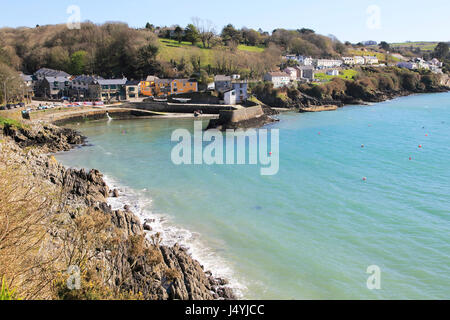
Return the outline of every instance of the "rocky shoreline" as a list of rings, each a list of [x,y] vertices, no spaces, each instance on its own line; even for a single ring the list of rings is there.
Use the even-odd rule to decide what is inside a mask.
[[[109,197],[118,196],[117,190],[110,190],[99,171],[95,170],[90,171],[69,169],[58,163],[51,154],[82,146],[87,139],[74,130],[59,127],[45,123],[28,122],[22,128],[6,124],[0,132],[0,148],[2,152],[10,154],[9,162],[20,164],[35,178],[44,185],[61,193],[58,208],[50,213],[55,217],[65,217],[63,225],[71,225],[81,215],[88,215],[94,212],[107,220],[111,225],[106,232],[110,235],[119,235],[114,251],[106,244],[101,243],[89,249],[102,266],[97,272],[102,275],[104,284],[115,291],[139,293],[143,299],[156,300],[198,300],[237,299],[226,279],[216,278],[188,254],[187,249],[177,245],[170,247],[160,245],[159,235],[150,239],[146,236],[151,229],[151,221],[141,222],[126,204],[122,210],[114,210],[106,203]],[[61,234],[63,233],[61,225],[53,224],[47,226],[52,248],[62,246]],[[139,254],[136,254],[135,243],[137,239],[142,239]]]

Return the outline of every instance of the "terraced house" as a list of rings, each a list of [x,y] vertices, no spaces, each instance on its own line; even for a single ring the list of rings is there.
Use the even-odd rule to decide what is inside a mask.
[[[126,98],[125,86],[127,82],[126,78],[121,79],[97,79],[94,85],[98,88],[92,88],[92,85],[90,89],[92,91],[97,90],[97,98],[103,101],[116,101],[125,100]]]
[[[167,96],[188,93],[198,92],[198,84],[196,80],[188,79],[160,79],[156,78],[149,81],[141,81],[141,91],[142,95],[147,96]]]

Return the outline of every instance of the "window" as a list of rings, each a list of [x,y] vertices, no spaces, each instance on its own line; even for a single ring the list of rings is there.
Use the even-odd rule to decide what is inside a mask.
[[[110,88],[109,87],[108,85],[102,85],[102,89],[106,90]]]
[[[136,91],[135,90],[135,87],[129,87],[129,91],[132,92]]]
[[[130,98],[135,98],[137,96],[134,94],[130,94],[130,96],[129,94]]]
[[[111,84],[110,89],[117,89],[117,85],[112,85]]]

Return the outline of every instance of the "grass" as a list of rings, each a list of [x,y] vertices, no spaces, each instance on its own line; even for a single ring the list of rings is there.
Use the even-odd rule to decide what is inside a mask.
[[[159,55],[158,53],[159,58],[165,61],[179,61],[183,58],[188,61],[192,55],[196,55],[201,57],[201,66],[206,67],[214,64],[214,51],[209,48],[205,48],[201,42],[200,42],[193,46],[190,42],[182,42],[180,43],[176,40],[161,38],[159,40],[160,46]],[[262,47],[255,46],[239,45],[237,50],[248,52],[258,53],[262,53],[265,49]]]
[[[317,73],[314,75],[315,79],[320,80],[326,82],[331,80],[332,79],[337,77],[342,79],[349,80],[353,80],[355,76],[356,76],[358,72],[357,71],[352,69],[347,69],[349,70],[342,70],[338,76],[334,76],[328,75],[325,73]]]
[[[25,127],[23,123],[17,120],[12,119],[8,118],[7,118],[0,116],[0,126],[2,129],[5,125],[9,125],[14,126],[18,128],[22,128]]]
[[[358,56],[376,56],[380,62],[385,62],[387,61],[386,54],[373,51],[353,50],[349,50],[349,55]],[[398,58],[390,55],[389,59],[391,63],[392,61],[397,62],[402,61]]]
[[[251,46],[240,44],[237,48],[242,51],[254,52],[261,53],[265,51],[265,49],[264,47],[256,46]]]
[[[395,43],[391,44],[391,47],[396,48],[418,48],[423,51],[433,51],[437,45],[439,43],[435,42],[404,42],[402,43]]]
[[[210,49],[204,48],[202,44],[193,45],[188,42],[179,42],[175,40],[165,39],[159,39],[160,45],[159,58],[166,61],[170,61],[172,60],[179,61],[183,58],[186,60],[190,60],[190,56],[197,55],[201,57],[201,66],[205,67],[213,64],[213,51]]]
[[[15,292],[15,290],[10,289],[7,284],[4,278],[2,278],[0,290],[0,301],[14,300],[18,300],[18,298]]]

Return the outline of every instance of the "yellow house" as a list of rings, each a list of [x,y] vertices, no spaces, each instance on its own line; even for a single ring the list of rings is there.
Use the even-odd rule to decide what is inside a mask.
[[[142,95],[149,96],[158,96],[182,94],[185,93],[198,92],[198,84],[196,80],[184,79],[156,79],[153,81],[141,81],[141,91]]]

